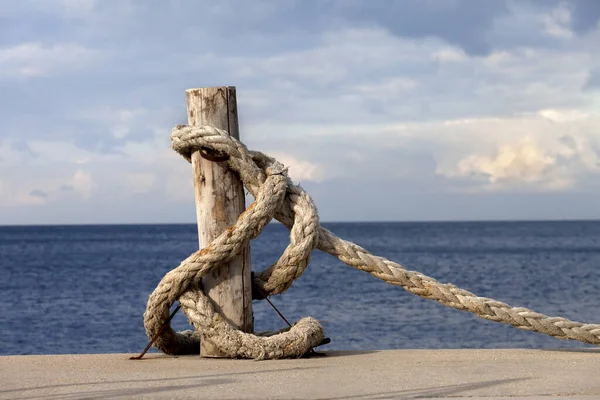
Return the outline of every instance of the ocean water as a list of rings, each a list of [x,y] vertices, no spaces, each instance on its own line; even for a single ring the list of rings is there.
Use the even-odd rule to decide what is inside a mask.
[[[148,297],[164,274],[197,249],[196,225],[124,225],[120,226],[78,226],[0,227],[0,354],[37,354],[139,352],[148,344],[143,325],[143,315]],[[444,282],[450,282],[475,293],[553,316],[563,316],[576,321],[600,323],[600,221],[565,221],[558,222],[346,223],[322,224],[339,236],[354,242],[372,252]],[[286,293],[271,299],[289,321],[309,315],[321,320],[332,343],[319,349],[494,348],[568,348],[593,346],[553,338],[485,320],[416,296],[345,265],[329,255],[315,251],[307,270]],[[251,245],[253,270],[260,270],[276,260],[288,243],[288,231],[280,224],[271,224]],[[255,330],[281,329],[285,324],[265,301],[254,301]],[[172,322],[177,330],[190,329],[185,316],[181,311]]]

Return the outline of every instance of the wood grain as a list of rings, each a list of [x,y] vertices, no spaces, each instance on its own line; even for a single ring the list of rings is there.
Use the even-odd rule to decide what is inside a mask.
[[[237,174],[226,169],[221,163],[206,160],[200,156],[200,151],[192,153],[192,167],[193,171],[199,242],[200,249],[205,248],[212,240],[235,222],[237,218],[245,209],[245,199],[243,186]],[[253,332],[253,326],[251,292],[251,278],[250,251],[248,247],[228,264],[222,266],[202,279],[203,292],[209,296],[218,311],[233,325],[246,332]],[[212,87],[186,90],[189,125],[208,125],[225,130],[234,137],[239,139],[236,93],[235,87]],[[201,343],[200,355],[204,357],[224,357],[211,343],[203,339]]]

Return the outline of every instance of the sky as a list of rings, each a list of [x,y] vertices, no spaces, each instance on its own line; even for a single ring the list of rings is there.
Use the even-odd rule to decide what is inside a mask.
[[[236,86],[241,139],[249,149],[265,152],[288,166],[291,178],[313,196],[322,221],[395,221],[559,219],[599,219],[600,209],[600,0],[505,0],[410,0],[396,1],[324,0],[218,1],[144,0],[0,0],[0,224],[191,223],[195,222],[191,166],[170,148],[170,130],[187,121],[185,89],[202,87]]]

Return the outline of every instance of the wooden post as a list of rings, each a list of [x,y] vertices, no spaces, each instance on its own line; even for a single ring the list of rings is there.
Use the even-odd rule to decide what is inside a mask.
[[[200,152],[196,151],[191,156],[193,170],[199,242],[200,249],[204,248],[217,236],[234,223],[245,208],[244,188],[237,174],[228,170],[219,162],[209,161],[201,157]],[[204,277],[202,283],[204,293],[212,300],[215,307],[230,323],[245,332],[253,332],[250,252],[248,247],[228,264],[222,266]],[[225,130],[232,136],[239,139],[236,93],[235,87],[210,87],[212,88],[189,89],[186,92],[189,125],[206,125]],[[202,338],[200,352],[201,357],[224,357],[213,344]]]

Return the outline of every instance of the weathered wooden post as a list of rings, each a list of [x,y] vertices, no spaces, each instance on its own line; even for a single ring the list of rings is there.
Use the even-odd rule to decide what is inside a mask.
[[[228,227],[235,223],[236,219],[245,209],[244,188],[237,174],[228,170],[219,162],[210,161],[203,158],[197,150],[191,155],[193,171],[199,241],[200,249],[205,247]],[[203,291],[214,303],[217,310],[233,325],[246,332],[253,332],[250,252],[248,247],[228,264],[224,265],[202,279]],[[189,125],[206,125],[225,130],[232,136],[239,139],[236,93],[235,87],[213,87],[209,88],[189,89],[186,92]],[[215,346],[202,337],[200,355],[204,357],[224,357]]]

